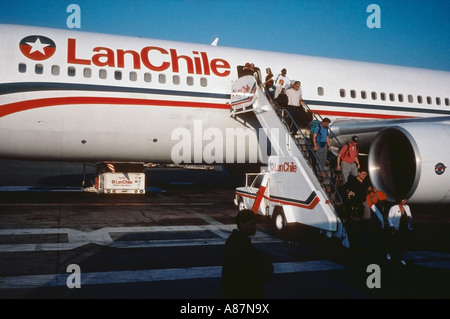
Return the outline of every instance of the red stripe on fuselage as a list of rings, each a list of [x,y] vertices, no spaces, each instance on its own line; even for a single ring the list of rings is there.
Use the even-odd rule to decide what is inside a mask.
[[[390,119],[411,118],[416,118],[416,116],[396,115],[375,113],[377,114],[371,113],[362,113],[335,111],[324,110],[320,111],[311,109],[313,113],[319,114],[323,117],[340,117],[359,118],[363,118],[384,119]],[[401,111],[401,109],[398,110]]]
[[[229,109],[229,105],[225,104],[211,103],[197,102],[183,101],[146,99],[126,98],[104,97],[58,97],[56,98],[47,98],[23,101],[6,104],[0,107],[0,117],[27,110],[44,107],[63,105],[83,104],[122,105],[141,105],[156,106],[179,107],[211,108],[214,109]]]
[[[230,105],[224,104],[199,102],[183,101],[146,99],[128,98],[102,97],[56,97],[54,98],[46,98],[23,101],[11,103],[0,106],[0,117],[23,111],[37,108],[64,105],[78,104],[121,105],[141,105],[156,106],[179,107],[192,107],[199,108],[222,109],[229,109]],[[414,118],[414,116],[383,114],[361,113],[333,111],[324,110],[320,112],[321,116],[359,118],[385,119],[408,118]],[[318,113],[317,109],[311,111]]]

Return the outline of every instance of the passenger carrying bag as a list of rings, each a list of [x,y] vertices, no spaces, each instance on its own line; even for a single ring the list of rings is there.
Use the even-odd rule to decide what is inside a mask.
[[[278,107],[285,108],[288,106],[288,96],[283,92],[281,92],[278,96],[276,100]]]
[[[311,137],[312,140],[313,134],[315,130],[321,123],[321,121],[317,120],[312,120],[310,127]]]
[[[305,110],[303,106],[299,106],[301,107],[296,107],[296,121],[298,125],[302,128],[304,128],[308,127],[311,123],[313,119],[313,115],[312,112],[309,112]]]

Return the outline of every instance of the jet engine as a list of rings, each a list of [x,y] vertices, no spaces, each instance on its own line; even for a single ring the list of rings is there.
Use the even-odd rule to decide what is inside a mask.
[[[418,203],[441,204],[450,203],[450,173],[447,169],[450,162],[450,125],[435,123],[407,123],[385,128],[377,134],[370,147],[368,159],[368,169],[373,186],[386,193],[388,201],[394,201],[400,198],[406,198],[411,203]]]

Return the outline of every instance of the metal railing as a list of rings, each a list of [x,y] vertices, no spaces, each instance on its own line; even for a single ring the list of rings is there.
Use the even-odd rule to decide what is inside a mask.
[[[272,107],[276,112],[278,116],[285,125],[287,129],[292,135],[297,146],[315,173],[320,182],[320,172],[324,172],[323,180],[321,184],[325,185],[325,189],[333,205],[339,205],[343,204],[343,199],[338,189],[342,181],[342,172],[337,173],[334,169],[330,167],[329,172],[325,167],[324,163],[319,160],[314,151],[313,145],[310,140],[310,136],[306,136],[302,128],[298,126],[295,120],[287,109],[282,107],[279,107],[266,92],[266,96]],[[305,105],[305,109],[313,114],[313,119],[322,121],[323,119],[318,112],[313,112],[306,103]],[[338,143],[340,148],[341,144],[336,136],[329,127],[327,129]],[[298,135],[301,137],[296,138]]]

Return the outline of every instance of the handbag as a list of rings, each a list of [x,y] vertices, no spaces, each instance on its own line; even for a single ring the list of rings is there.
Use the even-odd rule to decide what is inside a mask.
[[[327,150],[327,158],[329,165],[331,169],[335,169],[337,166],[337,157],[331,150]]]

